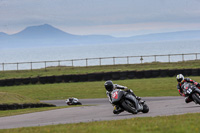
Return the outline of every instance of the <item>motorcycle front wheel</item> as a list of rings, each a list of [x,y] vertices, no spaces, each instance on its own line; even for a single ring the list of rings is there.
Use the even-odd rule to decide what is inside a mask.
[[[192,94],[192,97],[195,102],[195,103],[200,104],[200,94],[199,93],[196,93]]]
[[[134,104],[128,100],[127,99],[123,101],[122,104],[123,108],[130,113],[135,114],[137,114],[137,111]]]
[[[144,113],[148,113],[149,112],[149,108],[144,102],[143,107],[143,108],[142,112]]]

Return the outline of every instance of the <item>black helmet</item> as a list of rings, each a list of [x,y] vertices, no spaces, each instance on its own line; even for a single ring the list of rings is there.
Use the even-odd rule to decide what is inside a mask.
[[[113,92],[114,85],[113,87],[113,82],[110,80],[109,80],[105,82],[104,85],[107,91],[111,92],[112,90]]]
[[[182,74],[178,74],[176,78],[178,82],[182,82],[184,80],[184,76]]]

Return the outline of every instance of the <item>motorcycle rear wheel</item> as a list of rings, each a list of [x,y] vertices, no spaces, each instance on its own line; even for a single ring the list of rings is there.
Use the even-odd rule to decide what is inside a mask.
[[[192,97],[195,102],[195,103],[200,104],[200,94],[196,93],[192,94]]]
[[[122,102],[122,105],[124,109],[130,113],[135,114],[137,114],[137,109],[136,111],[135,105],[133,105],[130,101],[126,99],[126,100]]]

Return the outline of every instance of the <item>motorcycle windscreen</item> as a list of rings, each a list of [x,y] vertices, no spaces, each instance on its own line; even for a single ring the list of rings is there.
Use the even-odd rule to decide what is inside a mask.
[[[111,95],[112,97],[112,104],[115,104],[121,100],[124,94],[124,92],[119,90],[114,90]]]

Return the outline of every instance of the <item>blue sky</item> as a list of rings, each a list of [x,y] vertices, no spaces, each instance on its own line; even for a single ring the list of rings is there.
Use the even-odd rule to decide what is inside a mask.
[[[85,35],[92,34],[99,34],[110,35],[120,37],[130,36],[144,34],[163,32],[179,31],[186,30],[200,30],[200,0],[0,0],[0,31],[5,33],[10,34],[16,33],[22,30],[28,26],[38,25],[45,24],[49,24],[71,34]]]

